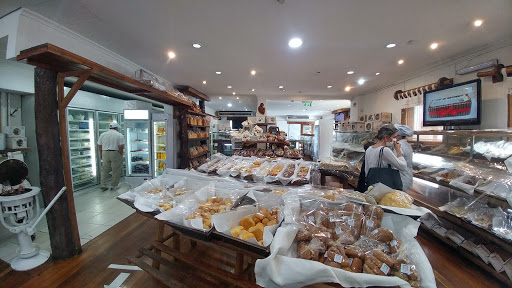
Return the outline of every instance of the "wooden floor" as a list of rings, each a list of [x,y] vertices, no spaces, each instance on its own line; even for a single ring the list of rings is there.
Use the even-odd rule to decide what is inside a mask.
[[[135,213],[84,245],[82,254],[71,259],[60,261],[51,260],[36,269],[26,272],[11,271],[5,263],[0,263],[0,287],[102,287],[113,282],[121,272],[130,273],[129,278],[119,287],[168,287],[154,279],[144,271],[131,271],[106,268],[111,264],[120,264],[129,265],[125,257],[137,255],[138,249],[143,247],[154,239],[157,226],[155,221]],[[502,287],[498,281],[491,278],[482,270],[458,257],[455,253],[444,247],[442,243],[425,235],[418,235],[418,240],[430,261],[434,270],[438,287],[442,288],[447,287],[484,287],[489,288]],[[198,280],[191,277],[183,277],[183,272],[198,273],[195,269],[181,265],[176,265],[176,270],[167,271],[187,287],[198,287]],[[218,283],[218,287],[229,287],[215,279],[209,279],[214,283]],[[212,259],[209,254],[205,259],[209,263]],[[325,285],[316,285],[310,287],[322,287]],[[218,255],[219,257],[224,259],[225,255]]]

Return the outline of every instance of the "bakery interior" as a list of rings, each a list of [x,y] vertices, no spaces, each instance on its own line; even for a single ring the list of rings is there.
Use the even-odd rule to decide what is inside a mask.
[[[247,0],[131,1],[4,0],[0,4],[0,225],[0,287],[258,287],[512,287],[512,29],[512,0],[466,1]],[[401,190],[377,182],[362,189],[358,183],[365,160],[365,145],[375,142],[380,128],[409,126],[411,132],[403,137],[411,148],[412,184]],[[99,136],[116,126],[125,140],[120,185],[101,190],[100,177],[103,168],[98,143]]]

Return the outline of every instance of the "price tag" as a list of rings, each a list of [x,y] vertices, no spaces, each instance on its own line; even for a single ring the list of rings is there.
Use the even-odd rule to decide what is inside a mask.
[[[309,216],[308,219],[309,222],[314,223],[315,221],[315,220],[314,216]]]
[[[398,241],[396,240],[392,240],[390,243],[391,246],[396,247],[398,246]]]
[[[173,208],[176,207],[177,204],[176,201],[172,201]]]
[[[339,235],[343,232],[342,231],[340,227],[337,227],[335,230],[336,234]]]
[[[410,265],[406,264],[401,264],[400,272],[407,275],[410,275],[411,273]]]
[[[349,258],[348,260],[350,267],[352,265],[353,259],[354,258]]]
[[[349,227],[350,226],[354,226],[354,219],[349,219],[348,222]]]
[[[326,251],[324,255],[325,258],[329,257],[328,256],[328,251]]]
[[[369,227],[373,227],[374,225],[374,221],[370,219],[368,220],[366,220],[366,226]]]
[[[341,265],[342,259],[342,255],[338,254],[336,254],[334,258],[334,262],[340,263]]]
[[[330,222],[334,222],[335,220],[335,218],[331,216],[330,215],[329,220]]]
[[[383,263],[381,267],[380,266],[380,270],[385,274],[388,275],[389,271],[390,271],[390,267],[387,264]]]

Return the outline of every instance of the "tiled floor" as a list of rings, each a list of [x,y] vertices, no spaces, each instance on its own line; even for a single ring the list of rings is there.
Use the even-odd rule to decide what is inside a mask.
[[[75,193],[75,205],[81,242],[82,245],[104,232],[134,212],[135,210],[116,199],[117,196],[129,190],[128,184],[122,183],[118,189],[113,191],[101,191],[99,185]],[[9,263],[16,255],[16,250],[19,246],[16,234],[9,232],[4,226],[0,225],[0,258]],[[37,244],[43,249],[51,252],[50,243],[46,218],[43,218],[37,226],[36,238],[33,242]]]

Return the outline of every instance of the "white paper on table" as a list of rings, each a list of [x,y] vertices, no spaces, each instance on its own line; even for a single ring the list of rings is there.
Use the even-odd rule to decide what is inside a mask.
[[[495,181],[491,181],[487,183],[486,183],[481,186],[478,187],[478,190],[484,191],[486,193],[496,195],[504,198],[508,196],[510,193],[510,189],[507,184],[500,182]]]
[[[407,282],[397,277],[390,277],[359,273],[353,273],[328,266],[319,262],[289,257],[295,254],[297,248],[294,241],[297,230],[296,225],[284,224],[277,231],[271,246],[271,255],[265,259],[257,260],[255,265],[256,283],[261,286],[268,287],[300,287],[317,283],[324,283],[329,282],[338,283],[345,287],[384,286],[392,286],[411,287]],[[422,287],[436,287],[435,279],[432,268],[422,249],[415,239],[419,223],[406,216],[385,213],[382,223],[382,227],[386,227],[394,232],[395,236],[403,242],[403,246],[410,260],[416,267],[420,274]]]
[[[489,261],[495,270],[500,273],[503,272],[504,268],[504,263],[505,263],[499,255],[495,253],[493,253],[489,255]]]
[[[297,161],[290,161],[285,165],[283,170],[277,175],[277,178],[281,184],[285,186],[289,184],[292,180],[297,170],[298,166],[299,163],[295,162]],[[294,170],[291,176],[289,177],[284,177],[284,173],[290,165],[292,165],[294,166]]]
[[[448,238],[458,245],[459,245],[466,239],[461,235],[454,230],[450,230],[446,233],[446,237]]]
[[[293,183],[299,181],[305,181],[309,183],[311,178],[311,170],[312,162],[308,161],[299,160],[297,163],[297,167],[293,176],[292,175],[292,179],[291,183]],[[303,178],[298,177],[298,174],[300,167],[306,167],[308,168],[308,172],[306,175],[305,179]]]
[[[449,184],[462,190],[467,193],[471,195],[473,195],[475,188],[484,182],[484,181],[480,179],[474,186],[463,183],[466,179],[470,178],[471,176],[466,175],[452,180]]]
[[[435,226],[433,225],[439,225],[440,227],[440,222],[436,215],[435,215],[432,213],[426,213],[425,215],[421,216],[420,220],[422,224],[423,224],[429,229],[433,229],[431,228]]]
[[[466,240],[462,242],[460,246],[464,248],[470,252],[473,253],[475,252],[473,252],[477,245],[471,241],[467,240]]]
[[[391,188],[386,185],[381,183],[377,183],[371,190],[365,193],[365,194],[373,197],[378,204],[386,194],[391,193],[396,191],[395,189]]]
[[[411,204],[411,208],[406,208],[394,207],[390,206],[378,205],[378,206],[382,207],[385,211],[388,210],[392,211],[398,214],[412,216],[420,216],[420,217],[426,214],[431,212],[429,209],[422,207],[417,206],[413,204]]]
[[[126,192],[117,196],[117,198],[131,201],[133,202],[135,200],[136,194],[131,190],[130,190]]]
[[[457,171],[444,169],[444,170],[439,171],[439,172],[432,176],[438,181],[442,180],[446,180],[445,178],[440,176],[442,174],[450,172],[458,173],[460,175],[459,177],[463,175]]]
[[[280,171],[276,176],[271,176],[267,174],[264,178],[264,182],[266,183],[270,183],[278,180],[278,179],[277,175],[278,175],[283,171]],[[273,169],[274,166],[279,165],[283,166],[283,169],[281,170],[284,170],[289,162],[289,160],[277,160],[272,166],[272,167],[269,172]]]

